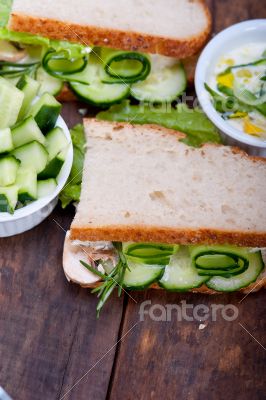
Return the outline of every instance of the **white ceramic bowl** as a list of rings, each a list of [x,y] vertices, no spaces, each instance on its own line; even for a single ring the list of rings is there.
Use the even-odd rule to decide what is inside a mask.
[[[73,148],[70,133],[66,124],[60,115],[55,126],[61,127],[63,130],[70,144],[66,159],[57,179],[58,184],[56,189],[53,194],[35,201],[21,209],[15,211],[13,215],[6,213],[0,213],[0,237],[6,237],[15,235],[31,229],[42,222],[54,209],[58,200],[58,195],[65,185],[71,170],[73,159]]]
[[[241,132],[233,127],[223,119],[213,106],[210,96],[204,88],[204,83],[209,81],[209,78],[213,71],[220,57],[239,47],[251,42],[260,42],[264,43],[266,49],[266,19],[256,19],[242,22],[225,29],[214,37],[203,50],[197,64],[195,76],[195,85],[197,96],[203,110],[214,124],[218,127],[222,134],[225,134],[225,139],[228,144],[237,145],[251,154],[259,155],[266,157],[266,142],[255,137]]]

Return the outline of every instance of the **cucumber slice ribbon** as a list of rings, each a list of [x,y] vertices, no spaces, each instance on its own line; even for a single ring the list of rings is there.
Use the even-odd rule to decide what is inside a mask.
[[[229,278],[233,276],[238,275],[246,271],[249,265],[249,254],[247,249],[240,249],[228,246],[197,246],[191,248],[191,255],[192,263],[196,268],[199,275],[204,276],[222,276],[226,278]]]
[[[133,52],[128,52],[103,48],[102,47],[100,56],[101,58],[106,76],[102,78],[103,83],[136,83],[134,82],[145,80],[149,74],[151,70],[151,64],[149,58],[145,55],[141,53]]]
[[[154,265],[152,264],[163,265],[167,265],[169,262],[172,255],[178,251],[179,245],[162,244],[148,243],[123,243],[123,251],[126,257],[127,258],[145,264]]]
[[[77,73],[81,72],[86,68],[88,61],[88,57],[85,55],[81,57],[77,58],[73,58],[71,53],[66,49],[58,51],[53,49],[49,49],[46,53],[42,61],[42,65],[46,72],[55,78],[59,78],[65,80],[76,80],[71,78],[71,76]]]
[[[97,59],[102,74],[101,82],[110,84],[119,83],[133,83],[145,79],[150,72],[151,66],[148,57],[140,53],[119,51],[110,49],[97,49],[92,51],[92,55]],[[89,74],[80,75],[79,73],[85,70],[88,62],[93,62],[93,58],[88,55],[83,55],[82,58],[73,58],[69,52],[65,49],[58,52],[53,49],[49,49],[43,59],[42,64],[47,73],[55,77],[73,82],[87,84],[91,83]]]

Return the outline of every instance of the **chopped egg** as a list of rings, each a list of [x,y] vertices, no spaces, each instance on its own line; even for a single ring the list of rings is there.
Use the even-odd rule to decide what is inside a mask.
[[[219,75],[217,77],[217,81],[218,83],[227,87],[231,88],[233,87],[234,79],[234,75],[231,73],[225,73],[227,74]]]
[[[263,132],[264,130],[260,127],[256,125],[251,122],[249,117],[248,116],[244,118],[243,129],[244,127],[244,132],[255,136],[260,136],[259,134]]]

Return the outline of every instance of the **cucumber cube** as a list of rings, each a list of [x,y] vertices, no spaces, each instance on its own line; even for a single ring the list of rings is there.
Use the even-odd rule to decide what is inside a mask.
[[[38,175],[38,179],[58,178],[57,177],[60,172],[63,165],[64,164],[69,147],[68,145],[49,162],[48,163],[45,169],[39,174]]]
[[[46,135],[46,146],[49,156],[49,161],[50,161],[59,153],[65,148],[67,147],[68,143],[68,141],[62,129],[58,127],[57,127],[52,130]]]
[[[52,96],[48,93],[44,93],[36,103],[29,110],[28,114],[34,117],[41,131],[45,134],[55,127],[56,122],[58,118],[62,107],[60,103]]]
[[[13,139],[14,147],[19,147],[25,144],[29,143],[33,141],[36,141],[44,145],[45,145],[46,141],[45,137],[42,133],[33,117],[28,117],[15,126],[12,130],[12,135]]]
[[[15,183],[18,169],[20,163],[19,162],[15,157],[11,156],[7,156],[0,159],[0,186],[7,186],[11,185]]]
[[[57,185],[57,183],[55,179],[48,179],[46,180],[42,180],[38,181],[37,186],[37,194],[38,198],[40,198],[48,196],[54,193],[56,189]]]
[[[40,83],[30,77],[26,75],[23,75],[18,82],[16,86],[19,89],[24,93],[24,98],[21,109],[19,114],[18,119],[23,119],[28,111],[34,98],[36,97],[40,87]]]
[[[12,153],[15,157],[21,161],[21,166],[27,168],[31,168],[37,172],[37,174],[44,170],[46,166],[48,159],[48,154],[44,146],[36,141],[31,142],[15,149]]]
[[[3,153],[11,151],[13,148],[13,143],[12,138],[11,131],[9,128],[5,128],[5,129],[0,130],[0,153]]]
[[[22,202],[23,203],[37,199],[37,174],[35,170],[28,168],[19,167],[17,174],[16,185],[18,188],[18,200]]]
[[[16,185],[12,185],[14,186],[4,187],[0,187],[0,212],[7,212],[13,214],[17,204],[18,196],[18,189]]]
[[[6,128],[11,126],[15,124],[17,120],[23,101],[24,97],[24,93],[18,89],[4,78],[0,77],[0,102],[1,106],[0,121],[0,129]]]

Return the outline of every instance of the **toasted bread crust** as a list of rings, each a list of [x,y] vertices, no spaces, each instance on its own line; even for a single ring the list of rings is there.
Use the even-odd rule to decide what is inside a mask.
[[[69,88],[67,84],[64,84],[64,85],[60,93],[56,97],[58,101],[63,102],[78,101],[78,99],[75,95],[73,91]]]
[[[208,8],[204,2],[200,0],[206,16],[207,24],[206,29],[199,35],[191,37],[187,39],[176,39],[172,38],[155,36],[147,34],[135,32],[129,32],[116,29],[101,28],[93,26],[83,26],[76,24],[61,21],[50,18],[40,18],[13,12],[10,19],[9,28],[16,31],[42,35],[54,39],[64,40],[72,42],[77,42],[89,45],[109,47],[129,51],[137,51],[147,53],[151,53],[180,58],[185,58],[196,54],[205,44],[211,32],[211,16]]]
[[[100,226],[75,227],[71,226],[71,240],[92,241],[112,241],[125,242],[129,241],[140,242],[148,242],[150,241],[160,243],[176,243],[185,245],[190,244],[230,244],[245,247],[266,247],[266,237],[265,233],[255,232],[245,232],[237,231],[233,232],[213,229],[177,229],[149,226],[130,226]]]

